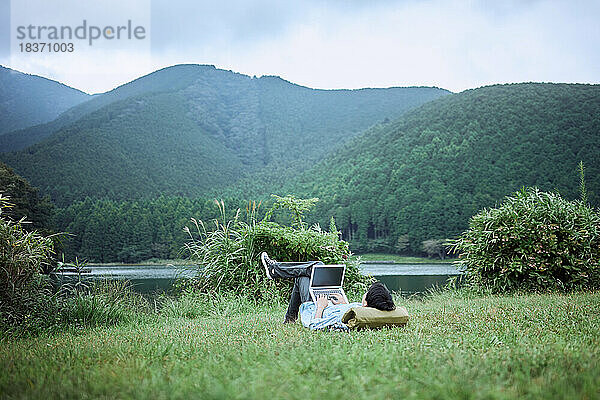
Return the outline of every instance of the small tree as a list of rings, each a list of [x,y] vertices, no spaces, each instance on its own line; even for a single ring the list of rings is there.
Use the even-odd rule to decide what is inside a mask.
[[[310,210],[319,200],[318,198],[302,199],[297,198],[293,195],[289,195],[282,197],[272,194],[271,196],[275,198],[275,202],[271,208],[267,212],[263,221],[269,221],[274,211],[280,209],[286,209],[291,212],[294,222],[293,226],[302,229],[306,228],[303,219],[304,213]]]
[[[400,253],[404,251],[408,248],[410,243],[409,240],[409,236],[405,234],[399,236],[394,247],[396,251]]]
[[[422,242],[422,248],[425,253],[427,253],[428,257],[437,256],[444,261],[446,254],[446,245],[447,239],[430,239]]]

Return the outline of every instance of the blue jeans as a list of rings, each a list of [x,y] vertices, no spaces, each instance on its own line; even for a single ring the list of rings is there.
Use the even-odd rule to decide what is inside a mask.
[[[311,300],[309,289],[310,285],[310,277],[313,265],[323,265],[322,261],[311,261],[307,262],[279,262],[274,266],[272,275],[274,279],[294,279],[294,284],[285,317],[285,321],[295,321],[298,317],[299,308],[301,304]]]

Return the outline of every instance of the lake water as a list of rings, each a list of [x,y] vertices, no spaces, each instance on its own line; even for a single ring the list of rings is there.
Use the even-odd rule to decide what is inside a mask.
[[[116,279],[127,280],[136,292],[145,294],[149,294],[168,291],[177,279],[193,277],[196,273],[194,267],[163,265],[116,265],[112,266],[90,264],[86,268],[91,269],[90,273],[81,274],[81,280],[98,279]],[[59,283],[74,283],[79,279],[78,275],[74,273],[66,273],[62,274],[53,274],[53,278]]]
[[[382,282],[392,291],[399,291],[404,295],[422,293],[435,286],[442,286],[447,283],[448,279],[461,273],[451,264],[392,264],[362,263],[361,272],[366,275],[370,275]],[[127,279],[137,292],[149,294],[159,291],[168,291],[177,279],[195,276],[194,267],[158,265],[117,265],[113,266],[97,265],[89,265],[90,273],[82,274],[82,279]],[[75,273],[53,274],[58,283],[75,282],[78,278]]]
[[[372,276],[386,285],[390,290],[399,292],[404,295],[408,295],[426,292],[429,289],[444,286],[450,278],[455,277],[460,275],[460,271],[452,264],[373,264],[365,263],[361,265],[361,272]]]

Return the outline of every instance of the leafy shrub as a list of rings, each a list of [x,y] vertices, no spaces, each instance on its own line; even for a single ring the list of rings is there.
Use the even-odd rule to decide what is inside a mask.
[[[37,233],[26,231],[23,226],[25,220],[15,221],[0,218],[0,323],[2,330],[9,331],[16,330],[34,331],[43,328],[53,321],[57,311],[54,298],[52,297],[48,280],[40,274],[52,262],[53,244],[52,240]],[[0,195],[0,212],[10,205],[6,199]]]
[[[231,292],[257,299],[289,296],[290,282],[268,280],[259,259],[260,252],[266,251],[275,259],[282,261],[305,261],[320,260],[327,264],[336,263],[346,263],[347,267],[345,283],[349,291],[364,290],[371,279],[360,275],[357,262],[347,260],[350,253],[347,242],[340,240],[339,235],[333,224],[333,232],[324,232],[318,225],[308,229],[303,226],[301,215],[295,216],[297,228],[283,226],[264,220],[258,223],[255,218],[257,209],[255,203],[251,203],[247,209],[247,221],[241,221],[239,209],[233,220],[225,221],[225,204],[217,201],[221,214],[221,220],[214,220],[213,230],[203,222],[193,219],[194,231],[187,228],[191,240],[185,244],[192,260],[198,263],[200,269],[197,284],[199,289],[204,292]],[[285,196],[286,205],[295,199],[290,196]]]
[[[531,290],[552,288],[569,289],[583,287],[600,287],[600,214],[581,201],[568,201],[553,193],[545,193],[534,188],[520,191],[509,197],[497,208],[483,210],[470,219],[470,227],[454,242],[454,250],[459,252],[459,263],[466,272],[468,282],[478,286],[487,286],[495,291],[520,289]]]
[[[360,274],[357,261],[350,261],[350,252],[348,243],[340,239],[337,230],[331,232],[323,231],[318,224],[308,229],[296,229],[269,222],[263,222],[255,227],[253,241],[257,251],[265,251],[273,258],[279,261],[299,262],[319,260],[326,264],[347,264],[344,283],[348,291],[364,291],[371,280]],[[264,270],[261,266],[261,272],[264,276]]]

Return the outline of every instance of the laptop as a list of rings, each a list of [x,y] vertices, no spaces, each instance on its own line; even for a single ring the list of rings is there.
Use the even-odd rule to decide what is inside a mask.
[[[309,290],[312,300],[316,302],[318,295],[325,295],[330,299],[332,294],[339,294],[347,303],[348,300],[342,287],[346,267],[343,263],[338,265],[313,265],[311,274]]]

